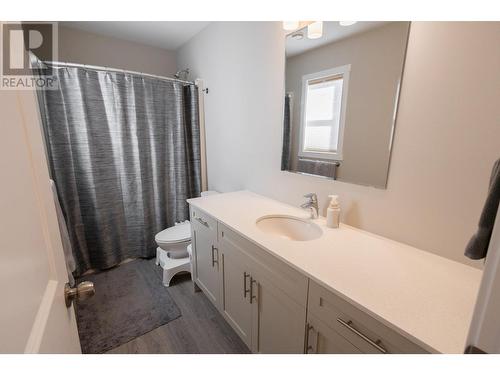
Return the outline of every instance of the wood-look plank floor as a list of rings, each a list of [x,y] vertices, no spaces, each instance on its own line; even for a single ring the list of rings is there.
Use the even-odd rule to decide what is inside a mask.
[[[193,354],[199,353],[208,354],[219,354],[230,353],[235,354],[250,353],[246,346],[202,292],[194,292],[190,276],[186,274],[176,276],[168,289],[170,294],[181,311],[182,316],[170,322],[107,352],[106,354]]]

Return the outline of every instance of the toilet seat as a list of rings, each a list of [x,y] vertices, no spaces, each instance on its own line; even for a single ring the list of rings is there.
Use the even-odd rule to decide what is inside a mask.
[[[189,221],[185,221],[187,222],[179,223],[160,232],[156,234],[155,240],[159,245],[180,244],[178,243],[189,242],[191,239],[191,225]]]

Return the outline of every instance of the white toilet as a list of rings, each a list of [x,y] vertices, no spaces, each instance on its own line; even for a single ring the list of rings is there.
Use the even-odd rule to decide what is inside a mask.
[[[177,223],[173,226],[166,229],[156,234],[155,240],[158,245],[156,255],[156,264],[161,266],[163,270],[163,285],[168,287],[172,278],[178,273],[183,272],[190,272],[192,275],[191,268],[190,251],[187,250],[191,243],[191,225],[189,220],[181,223]],[[216,191],[205,191],[200,194],[203,196],[218,194]]]
[[[183,272],[191,272],[190,260],[187,248],[191,242],[191,226],[189,221],[178,223],[172,227],[166,229],[158,233],[155,237],[155,239],[158,245],[156,255],[156,264],[161,266],[163,270],[163,285],[168,287],[172,278],[178,273]]]

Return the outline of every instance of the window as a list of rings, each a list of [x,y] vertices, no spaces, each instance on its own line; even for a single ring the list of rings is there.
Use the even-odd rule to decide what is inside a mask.
[[[307,75],[303,77],[302,99],[303,101],[300,145],[299,156],[312,157],[324,159],[342,160],[342,142],[348,82],[350,65],[340,67]]]

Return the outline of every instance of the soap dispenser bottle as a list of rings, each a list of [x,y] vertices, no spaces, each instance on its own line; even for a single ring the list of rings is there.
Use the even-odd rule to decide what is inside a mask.
[[[340,207],[338,201],[338,196],[336,195],[329,195],[330,201],[329,208],[328,206],[327,212],[327,216],[326,223],[327,227],[332,228],[338,228],[339,226],[340,212]]]

